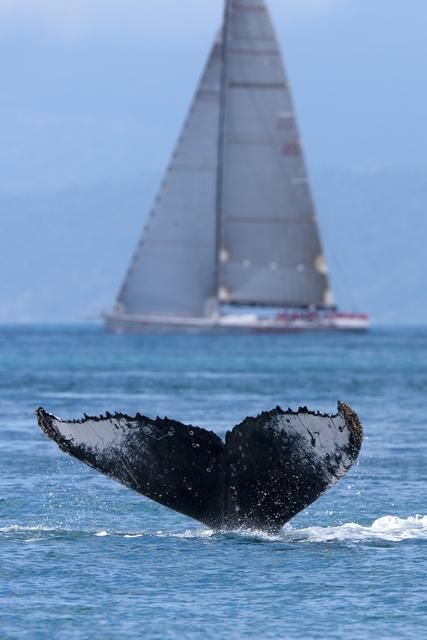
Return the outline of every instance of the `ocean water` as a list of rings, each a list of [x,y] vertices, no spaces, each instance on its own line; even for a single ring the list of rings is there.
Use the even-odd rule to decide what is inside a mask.
[[[427,330],[374,330],[366,335],[298,335],[231,337],[107,336],[98,328],[3,328],[0,334],[0,638],[63,638],[226,639],[363,638],[426,638],[427,604],[425,589],[427,570]],[[33,410],[40,405],[59,416],[68,418],[114,410],[170,417],[216,430],[220,434],[246,417],[279,405],[335,411],[337,399],[346,401],[360,414],[366,436],[360,460],[347,477],[273,537],[257,531],[215,532],[144,498],[63,454],[38,428]]]

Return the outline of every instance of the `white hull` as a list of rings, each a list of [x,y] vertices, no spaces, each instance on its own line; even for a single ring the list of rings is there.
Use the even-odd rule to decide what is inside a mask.
[[[275,318],[261,317],[254,314],[242,315],[228,315],[207,318],[197,317],[185,317],[143,316],[120,314],[113,314],[105,316],[105,325],[108,332],[116,334],[163,333],[200,334],[237,334],[302,332],[311,331],[332,331],[361,332],[369,330],[369,321],[366,315],[358,314],[330,313],[324,314],[299,315],[285,314]]]

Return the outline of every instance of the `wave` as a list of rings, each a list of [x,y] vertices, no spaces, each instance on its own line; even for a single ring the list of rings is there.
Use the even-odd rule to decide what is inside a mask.
[[[26,526],[22,525],[14,524],[9,526],[0,527],[0,534],[16,533],[35,532],[50,532],[59,531],[58,527],[52,527],[41,525],[30,525]]]
[[[334,526],[314,526],[303,528],[296,528],[289,524],[276,534],[255,530],[241,529],[233,531],[220,531],[198,528],[181,531],[125,531],[103,530],[99,531],[89,530],[78,530],[62,526],[30,525],[25,526],[14,524],[0,528],[0,536],[27,538],[30,535],[32,540],[48,537],[80,536],[84,537],[93,536],[100,538],[117,537],[130,539],[143,538],[208,539],[228,540],[233,538],[271,542],[279,542],[292,544],[311,543],[330,543],[335,542],[354,543],[373,542],[377,541],[396,543],[408,540],[427,540],[427,516],[418,515],[405,518],[389,515],[376,519],[371,525],[362,525],[355,523],[347,523]]]
[[[365,526],[355,523],[347,523],[336,526],[322,527],[314,526],[301,529],[296,529],[289,525],[284,528],[278,539],[291,542],[365,542],[374,541],[399,542],[414,539],[427,539],[427,516],[416,515],[405,519],[395,516],[387,515],[377,519],[370,525]]]
[[[192,538],[239,537],[275,542],[301,543],[351,542],[377,541],[394,542],[415,539],[427,539],[427,516],[416,515],[405,519],[397,516],[388,515],[377,519],[370,525],[362,525],[355,523],[347,523],[336,526],[321,527],[315,526],[304,528],[295,528],[291,525],[287,525],[277,534],[272,534],[263,531],[247,529],[240,529],[232,531],[220,531],[201,529],[188,529],[183,532],[172,532],[158,531],[154,533],[145,532],[121,534],[117,532],[102,531],[94,534],[99,537],[104,537],[112,535],[121,535],[127,538],[135,538],[148,536],[191,539]]]

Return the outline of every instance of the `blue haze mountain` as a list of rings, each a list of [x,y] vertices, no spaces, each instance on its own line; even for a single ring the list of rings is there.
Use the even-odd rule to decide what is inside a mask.
[[[44,193],[0,197],[2,237],[7,239],[2,248],[3,276],[1,284],[0,317],[2,322],[23,321],[59,321],[93,319],[112,305],[156,190],[156,177],[119,185],[103,184]],[[422,173],[384,171],[368,173],[341,172],[323,169],[312,173],[322,232],[337,298],[342,307],[348,309],[368,309],[376,322],[414,324],[427,322],[427,298],[425,294],[424,253],[424,239],[427,233],[427,177]]]

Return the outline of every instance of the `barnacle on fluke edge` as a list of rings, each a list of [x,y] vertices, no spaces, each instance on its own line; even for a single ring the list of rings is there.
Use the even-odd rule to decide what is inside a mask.
[[[357,414],[346,404],[338,402],[338,413],[333,415],[309,411],[305,406],[296,411],[277,408],[253,418],[249,417],[226,434],[225,442],[216,434],[205,429],[183,424],[167,418],[154,420],[139,414],[134,417],[119,413],[96,417],[85,416],[82,420],[62,420],[39,408],[37,414],[40,427],[61,449],[134,490],[166,506],[200,521],[213,528],[250,528],[277,530],[344,476],[357,458],[362,444],[363,430]]]

